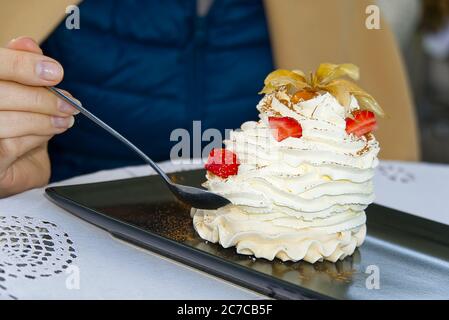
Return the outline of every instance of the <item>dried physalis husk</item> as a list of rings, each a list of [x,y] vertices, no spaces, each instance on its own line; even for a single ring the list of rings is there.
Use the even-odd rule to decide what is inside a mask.
[[[352,81],[341,79],[343,77],[348,77],[354,80],[358,80],[359,76],[359,68],[353,64],[338,64],[322,63],[318,68],[315,73],[312,73],[308,79],[303,72],[299,70],[288,70],[280,69],[273,72],[268,75],[264,82],[265,86],[260,93],[272,93],[281,89],[294,97],[294,94],[302,90],[314,92],[326,91],[333,95],[346,110],[349,114],[350,99],[352,94],[356,98],[361,109],[371,111],[380,116],[385,116],[384,112],[375,99]]]
[[[337,79],[328,84],[326,87],[327,88],[339,87],[346,91],[348,95],[353,95],[356,99],[361,109],[371,111],[382,117],[386,115],[375,99],[369,94],[353,82],[343,79]],[[328,91],[333,94],[342,105],[346,107],[348,106],[350,101],[349,100],[348,104],[343,104],[342,101],[347,101],[341,97],[342,93],[340,93],[340,96],[335,94],[329,90]]]
[[[294,92],[309,86],[304,77],[298,73],[288,70],[283,69],[279,69],[270,73],[266,78],[264,82],[265,86],[259,93],[264,93],[266,94],[274,92],[278,87],[285,86],[288,92]]]
[[[339,65],[327,63],[322,63],[318,68],[314,76],[314,85],[325,85],[334,80],[342,77],[347,76],[355,80],[359,80],[359,68],[353,64],[343,64]]]
[[[345,107],[346,111],[346,113],[349,113],[349,107],[351,99],[351,96],[349,91],[342,85],[334,84],[336,85],[329,85],[324,88],[328,92],[335,97],[340,104]]]
[[[369,110],[382,117],[385,116],[385,113],[375,99],[371,96],[367,94],[368,95],[356,95],[354,94],[357,100],[359,105],[362,110]]]
[[[301,77],[303,81],[307,83],[307,78],[304,72],[300,70],[296,69],[291,71],[294,73],[295,73]]]

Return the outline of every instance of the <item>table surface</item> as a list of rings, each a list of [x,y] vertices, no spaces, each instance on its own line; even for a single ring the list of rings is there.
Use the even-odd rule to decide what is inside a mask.
[[[133,246],[111,237],[108,233],[73,216],[50,202],[44,195],[44,188],[31,190],[5,199],[0,200],[0,299],[259,299],[263,296],[160,256]],[[443,203],[449,189],[449,165],[387,161],[381,161],[374,179],[377,203],[449,225],[449,211]],[[146,166],[137,166],[105,171],[74,178],[55,184],[60,185],[112,180],[146,175],[153,172]],[[166,162],[161,165],[168,172],[192,169],[201,165],[176,165]]]

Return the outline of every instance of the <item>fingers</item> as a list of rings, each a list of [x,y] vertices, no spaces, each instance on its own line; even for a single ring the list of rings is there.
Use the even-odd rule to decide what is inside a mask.
[[[42,186],[48,183],[50,172],[50,164],[46,148],[46,144],[34,149],[27,153],[16,161],[5,171],[0,174],[0,198],[15,194],[29,189]]]
[[[58,84],[63,78],[63,68],[57,61],[48,57],[35,53],[9,49],[10,48],[0,48],[0,79],[5,80],[13,81],[27,85],[38,86],[53,86]]]
[[[33,76],[40,76],[36,72],[41,69],[40,65],[43,59],[48,60],[47,58],[42,56],[42,51],[36,41],[29,37],[20,37],[10,41],[7,46],[8,51],[0,51],[0,60],[2,52],[15,61],[16,67],[7,61],[0,61],[0,110],[11,110],[26,111],[63,116],[66,114],[77,114],[78,112],[68,104],[58,99],[49,92],[43,88],[38,88],[23,86],[30,83],[26,81],[37,81],[32,79]],[[33,70],[27,70],[27,65],[35,63],[32,61],[38,61],[33,74]],[[16,74],[11,74],[11,69],[19,69]],[[26,51],[33,54],[23,56],[23,52],[18,51]],[[25,81],[21,81],[16,78],[26,77]],[[51,62],[59,65],[56,61],[50,59]],[[25,84],[21,86],[17,81]],[[2,69],[5,76],[2,78]],[[25,62],[21,66],[19,62]],[[31,106],[31,111],[27,108]],[[42,85],[51,85],[49,84],[39,84]],[[21,72],[27,75],[21,75]],[[43,61],[44,64],[48,61]],[[16,81],[12,83],[11,80]]]
[[[57,61],[45,56],[37,43],[29,37],[21,37],[10,41],[6,48],[0,48],[0,197],[8,195],[42,185],[48,182],[50,171],[50,164],[47,151],[47,142],[53,135],[64,132],[74,124],[74,116],[78,111],[51,93],[44,87],[57,85],[63,78],[63,68]]]
[[[39,46],[35,40],[29,37],[19,37],[17,38],[12,40],[7,44],[7,48],[15,50],[25,51],[32,52],[38,54],[43,54],[42,50]]]
[[[2,111],[0,114],[0,139],[26,136],[27,135],[52,135],[62,133],[74,125],[74,116],[65,117],[51,116],[35,113],[15,111]]]
[[[47,136],[28,136],[0,139],[0,172],[2,172],[18,159],[30,151],[38,147],[43,145],[50,140],[53,136],[49,135]]]
[[[0,111],[24,111],[28,112],[59,116],[65,116],[78,114],[80,112],[69,104],[55,95],[45,88],[41,87],[35,87],[23,85],[15,82],[5,81],[0,81]],[[66,92],[66,94],[71,95]]]

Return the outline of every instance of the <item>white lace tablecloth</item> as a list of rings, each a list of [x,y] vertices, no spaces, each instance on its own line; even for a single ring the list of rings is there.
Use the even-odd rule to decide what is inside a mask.
[[[107,233],[75,217],[53,204],[44,197],[44,189],[36,189],[12,197],[0,200],[0,299],[219,299],[256,299],[262,296],[162,257],[127,244],[112,237]],[[449,224],[448,194],[449,186],[449,165],[442,165],[383,161],[377,169],[375,180],[377,203],[391,207],[443,223]],[[59,184],[68,184],[110,180],[146,175],[151,171],[146,165],[99,172],[67,180]],[[175,166],[169,163],[162,163],[163,168],[168,171],[184,170],[192,166]]]

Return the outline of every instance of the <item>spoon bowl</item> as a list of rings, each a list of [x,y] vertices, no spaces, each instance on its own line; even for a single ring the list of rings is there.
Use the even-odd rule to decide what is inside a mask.
[[[176,197],[183,202],[191,205],[192,207],[201,209],[212,210],[217,209],[226,205],[230,203],[229,200],[221,196],[206,190],[190,186],[175,184],[174,183],[169,187]]]

